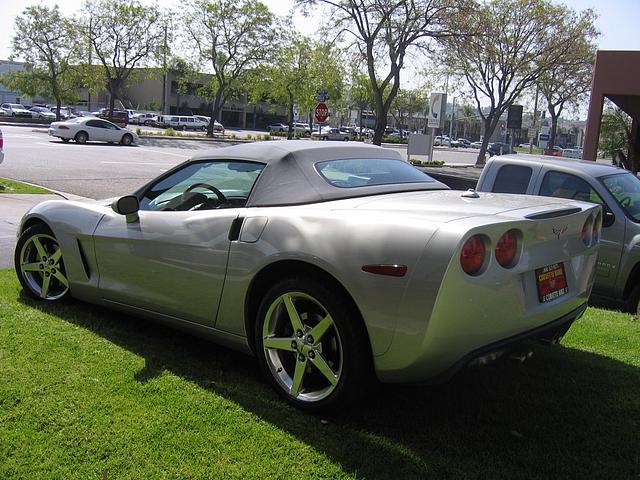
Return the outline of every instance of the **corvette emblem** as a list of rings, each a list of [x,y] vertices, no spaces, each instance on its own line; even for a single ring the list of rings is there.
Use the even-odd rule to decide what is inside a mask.
[[[567,232],[568,228],[567,226],[562,226],[564,227],[553,227],[552,230],[557,239],[559,239],[561,235],[565,234]]]

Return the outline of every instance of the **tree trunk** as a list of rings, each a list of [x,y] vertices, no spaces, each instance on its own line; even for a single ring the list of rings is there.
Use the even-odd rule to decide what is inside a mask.
[[[61,119],[61,108],[62,102],[60,98],[56,98],[56,104],[57,108],[56,115],[56,121],[60,121]]]
[[[290,91],[289,93],[288,116],[288,126],[287,139],[290,140],[293,138],[293,130],[294,104],[294,100],[293,96]]]
[[[224,104],[223,97],[223,91],[220,87],[216,92],[215,96],[212,103],[211,119],[207,128],[207,137],[212,138],[213,134],[214,123],[218,118],[220,112]]]
[[[374,131],[373,142],[374,145],[381,145],[384,134],[387,124],[387,113],[384,108],[384,105],[382,99],[382,92],[374,92],[375,100],[376,123]]]
[[[482,143],[476,162],[475,167],[481,167],[485,165],[486,159],[485,158],[489,141],[496,127],[498,122],[494,120],[493,115],[490,114],[484,121],[484,135]],[[499,115],[496,115],[496,118],[499,119]]]

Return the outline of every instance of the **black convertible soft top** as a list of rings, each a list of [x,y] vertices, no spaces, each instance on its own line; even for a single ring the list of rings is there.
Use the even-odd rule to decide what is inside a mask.
[[[193,157],[191,161],[214,160],[242,160],[258,162],[266,164],[255,185],[246,205],[247,207],[293,205],[311,203],[370,195],[410,191],[448,189],[448,187],[425,174],[424,182],[399,183],[348,188],[340,188],[330,184],[318,172],[315,167],[316,162],[331,160],[376,158],[404,161],[397,151],[372,145],[341,142],[319,142],[303,140],[248,143],[207,151]]]

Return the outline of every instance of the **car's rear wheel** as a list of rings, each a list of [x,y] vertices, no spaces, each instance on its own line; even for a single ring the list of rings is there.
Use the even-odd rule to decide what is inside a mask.
[[[88,135],[86,132],[82,131],[81,131],[77,133],[74,138],[75,142],[82,144],[86,143],[88,139]]]
[[[329,409],[353,400],[364,391],[372,378],[371,357],[363,327],[359,316],[344,298],[315,279],[298,277],[293,277],[279,282],[265,295],[259,308],[255,331],[256,352],[261,367],[280,396],[297,407],[312,411]]]
[[[124,134],[122,138],[121,139],[121,145],[126,146],[128,146],[132,144],[133,140],[133,138],[131,134]]]
[[[20,237],[17,243],[15,251],[15,267],[18,278],[26,293],[35,298],[46,301],[55,301],[64,299],[69,293],[69,286],[62,256],[62,251],[53,233],[45,225],[39,224],[28,228]]]

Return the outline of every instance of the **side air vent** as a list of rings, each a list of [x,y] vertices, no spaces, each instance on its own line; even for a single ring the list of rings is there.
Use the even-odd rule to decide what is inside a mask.
[[[90,270],[86,257],[84,250],[81,243],[79,239],[77,239],[77,244],[81,261],[83,266],[83,268],[87,278],[88,280],[90,277]]]
[[[578,213],[582,211],[580,208],[571,208],[569,209],[563,209],[550,211],[548,212],[533,214],[525,216],[526,219],[536,220],[540,220],[560,217]]]

